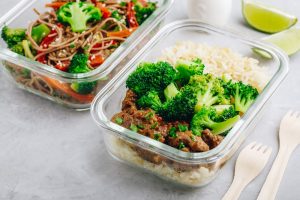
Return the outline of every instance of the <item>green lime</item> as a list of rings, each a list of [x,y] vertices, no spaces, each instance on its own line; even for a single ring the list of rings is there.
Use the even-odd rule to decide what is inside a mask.
[[[300,50],[300,28],[293,28],[286,30],[272,35],[264,38],[261,40],[271,43],[276,46],[283,50],[289,56],[295,53]],[[259,54],[264,57],[269,58],[271,58],[271,55],[265,51],[261,49],[257,48],[253,48],[253,50],[254,52]]]
[[[286,54],[291,55],[295,53],[300,50],[300,28],[293,28],[274,34],[265,38],[263,38],[263,40],[269,42],[282,49]]]
[[[283,12],[275,8],[255,2],[247,0],[243,0],[243,15],[248,24],[258,30],[261,31],[269,33],[276,33],[284,30],[289,28],[294,25],[297,21],[296,17]]]

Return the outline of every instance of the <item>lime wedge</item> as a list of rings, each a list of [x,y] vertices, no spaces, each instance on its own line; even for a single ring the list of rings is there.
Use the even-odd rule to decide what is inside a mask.
[[[257,30],[269,33],[276,33],[284,30],[289,28],[294,25],[297,21],[297,18],[281,11],[275,8],[268,6],[255,2],[247,0],[243,0],[243,15],[248,24]]]
[[[264,38],[261,40],[269,42],[283,50],[289,56],[295,53],[300,50],[300,28],[293,28],[274,34],[270,36]],[[258,54],[266,58],[271,58],[271,55],[265,51],[261,49],[255,48],[253,48],[253,51]]]
[[[282,49],[286,54],[291,55],[295,53],[300,50],[300,28],[293,28],[274,34],[265,38],[263,38],[263,40],[269,42]]]

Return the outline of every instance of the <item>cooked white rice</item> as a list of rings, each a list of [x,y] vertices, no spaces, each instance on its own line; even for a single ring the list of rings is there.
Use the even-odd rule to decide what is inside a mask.
[[[176,170],[165,163],[157,164],[152,163],[144,159],[138,155],[136,151],[135,151],[124,141],[114,136],[106,137],[106,144],[109,148],[110,152],[115,156],[122,160],[126,161],[130,164],[137,166],[153,173],[161,178],[165,179],[170,180],[176,183],[193,187],[200,186],[204,185],[213,179],[217,173],[220,168],[216,166],[210,169],[204,166],[200,166],[191,170],[182,172]]]
[[[269,80],[267,68],[259,66],[259,61],[255,59],[243,56],[239,54],[228,48],[210,46],[203,44],[196,43],[189,41],[181,41],[172,46],[163,50],[161,60],[167,61],[174,65],[178,59],[191,60],[196,58],[200,58],[206,66],[205,73],[211,73],[219,77],[225,76],[227,78],[237,81],[241,81],[245,83],[249,84],[261,91],[265,86]]]

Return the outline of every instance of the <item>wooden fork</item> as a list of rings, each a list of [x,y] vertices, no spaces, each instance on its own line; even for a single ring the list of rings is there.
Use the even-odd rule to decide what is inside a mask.
[[[222,200],[236,200],[239,198],[240,194],[245,187],[262,171],[266,164],[271,154],[272,150],[270,147],[254,142],[252,142],[243,149],[239,155],[236,162],[234,178],[232,184]]]
[[[289,111],[283,118],[280,125],[279,136],[279,141],[280,145],[278,154],[275,160],[267,178],[262,188],[258,197],[258,200],[271,200],[275,199],[276,195],[286,167],[290,157],[293,152],[300,142],[300,113],[298,112]]]

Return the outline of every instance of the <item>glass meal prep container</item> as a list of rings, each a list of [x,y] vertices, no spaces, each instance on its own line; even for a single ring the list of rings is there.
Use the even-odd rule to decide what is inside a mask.
[[[158,7],[154,13],[124,42],[109,56],[101,66],[96,69],[86,73],[76,74],[72,74],[65,72],[59,70],[44,64],[34,61],[10,51],[5,43],[1,38],[0,45],[0,57],[6,73],[20,88],[73,109],[80,110],[85,110],[90,108],[91,103],[95,96],[103,87],[125,64],[138,50],[142,48],[147,41],[151,39],[152,35],[157,32],[162,21],[169,10],[174,0],[158,0]],[[13,28],[25,28],[32,21],[36,20],[37,16],[32,9],[36,8],[41,13],[47,10],[44,5],[50,2],[50,0],[23,0],[0,19],[0,30],[6,25]],[[70,85],[73,83],[80,83],[83,82],[91,82],[96,83],[96,87],[87,98],[81,98],[81,96],[72,91],[72,95],[64,93],[61,89],[62,87],[70,91]],[[40,82],[38,83],[46,86],[43,90],[39,89],[34,85],[29,83],[33,80],[33,77]],[[47,89],[47,86],[53,80],[57,83],[55,87]],[[25,78],[20,79],[20,76]]]
[[[170,181],[181,185],[193,187],[202,186],[212,181],[224,164],[226,163],[248,135],[252,131],[254,126],[259,119],[259,114],[272,94],[279,85],[286,75],[288,71],[288,59],[286,55],[272,46],[267,44],[245,38],[193,20],[175,22],[166,26],[148,42],[144,48],[113,78],[97,96],[92,105],[91,113],[96,123],[100,126],[108,152],[116,159],[145,170]],[[156,61],[161,54],[161,50],[174,45],[178,41],[185,41],[187,40],[196,43],[203,43],[214,46],[229,47],[234,51],[239,53],[259,60],[260,64],[266,67],[270,79],[256,101],[235,125],[221,143],[213,149],[206,152],[196,153],[184,152],[160,142],[126,129],[110,121],[112,116],[121,111],[121,105],[126,92],[126,88],[125,83],[127,78],[140,62],[145,61]],[[269,54],[273,58],[267,59],[253,53],[253,48]]]

